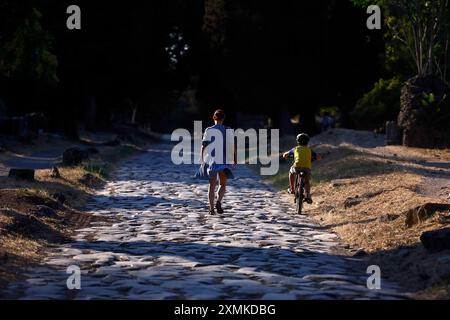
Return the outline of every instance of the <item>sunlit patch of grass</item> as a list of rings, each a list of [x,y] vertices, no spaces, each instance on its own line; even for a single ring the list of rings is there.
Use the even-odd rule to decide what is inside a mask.
[[[103,178],[107,178],[108,176],[108,165],[101,165],[91,164],[87,164],[83,166],[83,169],[87,172],[91,173],[96,174]]]
[[[277,174],[272,176],[264,176],[263,178],[267,181],[271,183],[273,187],[277,190],[280,190],[287,189],[289,184],[289,172],[290,166],[291,165],[286,162],[282,162],[281,164],[280,162],[280,168]]]
[[[87,172],[95,174],[99,176],[104,179],[107,179],[111,177],[111,174],[117,165],[121,160],[126,158],[140,151],[137,146],[129,145],[123,145],[105,150],[100,155],[92,157],[91,159],[83,164],[83,169]]]

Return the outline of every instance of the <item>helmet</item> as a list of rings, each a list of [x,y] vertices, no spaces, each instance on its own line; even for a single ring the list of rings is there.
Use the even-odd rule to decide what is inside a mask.
[[[309,141],[310,141],[310,137],[306,134],[304,133],[302,133],[298,135],[296,139],[299,145],[303,145],[304,146],[308,145]]]

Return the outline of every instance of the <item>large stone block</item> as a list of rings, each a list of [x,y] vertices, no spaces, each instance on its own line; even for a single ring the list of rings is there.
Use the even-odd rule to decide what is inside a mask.
[[[427,250],[434,251],[440,251],[450,249],[450,228],[446,228],[444,229],[430,231],[426,232],[421,235],[420,239],[422,243]]]
[[[85,160],[89,159],[89,153],[78,148],[70,148],[66,150],[65,150],[63,154],[63,164],[69,166],[76,166],[80,164]]]
[[[16,169],[12,168],[14,169],[10,169],[8,177],[18,180],[33,181],[35,180],[34,176],[35,174],[35,170],[33,169]]]

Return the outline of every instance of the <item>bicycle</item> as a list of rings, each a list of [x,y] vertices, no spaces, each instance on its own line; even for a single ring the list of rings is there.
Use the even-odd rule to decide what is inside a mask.
[[[303,204],[305,201],[305,180],[306,172],[299,170],[296,174],[295,182],[294,197],[294,202],[296,205],[296,211],[297,215],[302,213]]]
[[[294,187],[295,187],[293,194],[294,194],[294,202],[296,205],[296,210],[297,214],[301,214],[302,212],[303,207],[303,203],[306,202],[305,191],[305,178],[307,174],[308,173],[302,170],[296,170],[296,175]],[[312,159],[312,161],[316,161],[316,160],[320,161],[323,157],[319,154],[317,154],[317,159]],[[280,156],[280,161],[284,161],[287,159],[282,156]],[[288,158],[295,158],[291,155],[290,154]]]

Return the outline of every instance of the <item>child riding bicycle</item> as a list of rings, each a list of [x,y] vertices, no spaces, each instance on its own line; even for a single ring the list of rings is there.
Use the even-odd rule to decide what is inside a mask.
[[[307,134],[303,133],[298,135],[296,139],[298,144],[298,146],[283,154],[283,158],[293,157],[294,161],[293,165],[290,170],[289,175],[290,188],[288,190],[288,194],[294,194],[295,186],[295,181],[296,175],[300,172],[305,172],[305,189],[306,195],[305,200],[308,204],[312,204],[312,201],[310,189],[310,182],[311,176],[312,162],[316,160],[321,161],[321,156],[313,151],[308,145],[310,140],[310,138]]]

